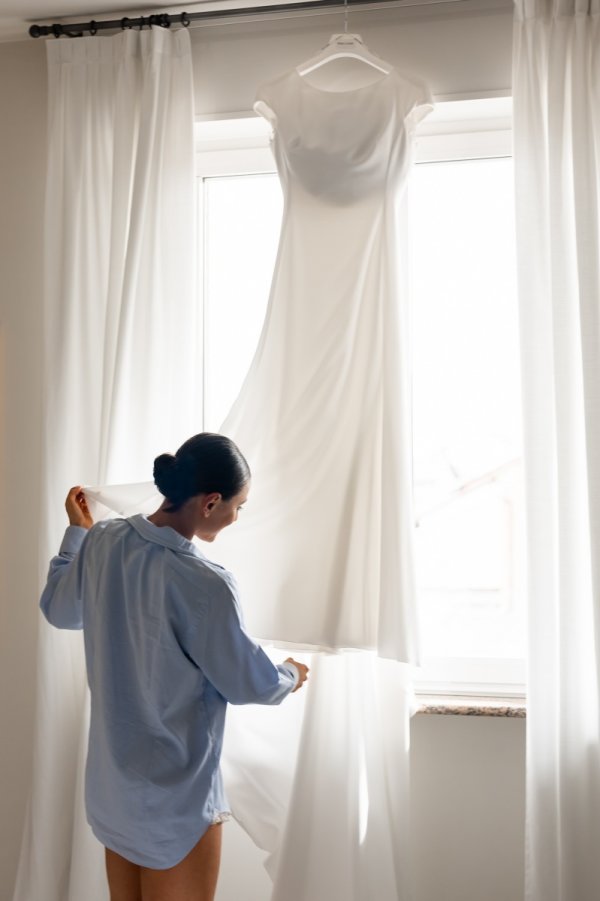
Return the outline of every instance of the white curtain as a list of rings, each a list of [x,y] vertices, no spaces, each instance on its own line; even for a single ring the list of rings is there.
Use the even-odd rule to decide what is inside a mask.
[[[600,0],[517,0],[514,37],[514,115],[518,251],[522,347],[530,612],[527,762],[527,901],[596,901],[600,888],[600,720],[599,697],[600,651]]]
[[[309,686],[277,709],[237,708],[229,711],[222,768],[235,817],[259,846],[270,853],[265,864],[273,880],[272,901],[404,901],[413,898],[409,808],[409,722],[413,710],[410,667],[363,651],[317,655],[305,659],[311,667]]]
[[[114,485],[95,496],[105,507],[127,513],[149,509],[156,500],[153,485],[144,484],[157,451],[174,449],[201,426],[198,363],[200,331],[194,285],[193,111],[190,51],[187,32],[156,31],[49,43],[50,123],[46,242],[46,417],[44,522],[47,558],[56,551],[65,523],[62,501],[71,483]],[[261,847],[271,852],[269,868],[274,880],[273,901],[407,900],[410,896],[408,796],[408,744],[412,694],[408,667],[365,651],[313,658],[310,687],[275,710],[231,709],[223,763],[234,813]],[[38,707],[32,793],[14,901],[107,901],[102,851],[85,822],[82,788],[88,724],[87,696],[81,635],[55,631],[41,622]],[[278,660],[288,652],[273,651]]]
[[[115,37],[48,41],[49,127],[45,250],[45,405],[44,484],[41,518],[47,561],[57,550],[66,521],[63,505],[67,489],[77,483],[140,481],[148,476],[156,453],[173,449],[195,431],[201,416],[197,369],[201,335],[195,280],[193,98],[189,33],[156,29],[144,32],[127,31]],[[55,631],[41,621],[38,658],[38,697],[31,801],[26,824],[14,901],[104,901],[108,897],[102,851],[84,820],[82,789],[87,733],[87,693],[81,634]]]

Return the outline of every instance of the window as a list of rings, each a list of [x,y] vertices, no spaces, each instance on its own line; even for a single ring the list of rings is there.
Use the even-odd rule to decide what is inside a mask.
[[[424,665],[421,676],[422,690],[514,695],[523,692],[525,651],[524,548],[519,356],[510,142],[510,100],[444,103],[422,124],[408,194],[409,242],[408,260],[412,318],[413,376],[414,494],[417,518],[416,545]],[[268,146],[268,126],[261,119],[252,118],[198,123],[198,157],[203,265],[205,340],[204,391],[206,428],[217,429],[234,399],[251,360],[264,317],[278,241],[283,199]]]

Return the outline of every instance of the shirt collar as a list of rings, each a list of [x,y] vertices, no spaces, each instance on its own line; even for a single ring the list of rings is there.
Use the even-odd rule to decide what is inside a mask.
[[[159,527],[149,521],[146,515],[142,514],[137,514],[127,518],[127,522],[145,539],[152,542],[182,553],[203,558],[205,556],[195,543],[187,539],[172,528],[168,526]]]

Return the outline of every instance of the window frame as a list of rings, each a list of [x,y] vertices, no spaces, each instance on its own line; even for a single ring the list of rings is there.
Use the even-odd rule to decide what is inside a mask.
[[[472,159],[486,159],[512,156],[512,98],[504,96],[472,100],[444,101],[437,104],[433,113],[418,125],[415,148],[415,164],[423,164]],[[270,127],[251,111],[198,118],[196,130],[196,158],[199,246],[204,250],[205,212],[203,197],[204,180],[212,177],[237,176],[275,173],[276,169],[270,146]],[[526,660],[518,658],[438,658],[415,671],[415,687],[417,695],[440,698],[491,698],[523,701],[526,694]],[[199,283],[204,289],[202,258]]]

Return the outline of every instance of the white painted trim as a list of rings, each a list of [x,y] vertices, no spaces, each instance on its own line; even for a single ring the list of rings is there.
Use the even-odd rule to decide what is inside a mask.
[[[526,663],[525,659],[479,658],[440,658],[427,661],[424,666],[414,670],[414,682],[416,691],[420,694],[440,696],[440,695],[483,696],[487,697],[494,696],[505,698],[524,698],[526,691]]]

